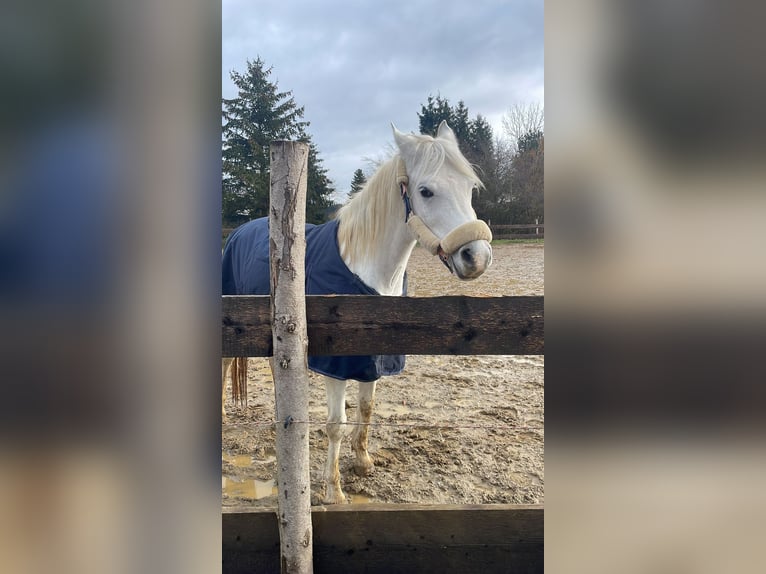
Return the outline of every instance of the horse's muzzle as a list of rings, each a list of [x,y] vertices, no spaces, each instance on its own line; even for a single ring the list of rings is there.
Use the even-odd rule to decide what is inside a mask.
[[[474,240],[460,247],[451,257],[451,267],[455,274],[462,280],[470,280],[475,279],[482,275],[491,264],[492,260],[492,250],[489,242],[482,240]]]

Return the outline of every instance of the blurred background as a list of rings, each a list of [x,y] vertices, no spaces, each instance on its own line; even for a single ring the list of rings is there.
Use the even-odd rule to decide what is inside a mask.
[[[679,2],[546,1],[546,219],[548,224],[546,274],[546,568],[553,572],[762,572],[764,560],[757,541],[764,539],[766,498],[759,486],[766,477],[764,438],[765,372],[762,357],[766,335],[766,203],[764,71],[758,62],[764,40],[756,22],[762,21],[764,6],[751,2],[695,0]]]
[[[9,1],[4,3],[0,23],[0,180],[3,186],[0,213],[0,312],[2,364],[0,406],[0,572],[208,572],[220,569],[220,420],[215,408],[219,354],[220,174],[220,5],[198,2]]]
[[[120,3],[76,0],[5,2],[0,23],[2,98],[0,109],[0,290],[2,374],[0,392],[0,568],[3,572],[206,572],[220,568],[220,433],[218,380],[220,292],[220,6],[199,2]],[[764,385],[766,190],[762,5],[743,1],[621,2],[549,0],[546,5],[547,406],[546,563],[551,572],[761,572],[765,530]]]

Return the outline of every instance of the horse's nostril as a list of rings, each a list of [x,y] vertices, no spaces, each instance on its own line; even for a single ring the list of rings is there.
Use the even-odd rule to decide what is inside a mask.
[[[471,263],[473,260],[473,256],[472,256],[470,248],[465,248],[461,250],[460,255],[461,253],[461,258],[467,263]]]

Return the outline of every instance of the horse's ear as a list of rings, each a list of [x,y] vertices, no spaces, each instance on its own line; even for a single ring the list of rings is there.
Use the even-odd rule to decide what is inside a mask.
[[[456,137],[453,131],[447,123],[446,120],[442,120],[437,130],[437,138],[449,139],[456,143]]]
[[[393,123],[391,123],[393,133],[395,142],[400,151],[405,144],[406,144],[407,140],[407,135],[399,131]]]

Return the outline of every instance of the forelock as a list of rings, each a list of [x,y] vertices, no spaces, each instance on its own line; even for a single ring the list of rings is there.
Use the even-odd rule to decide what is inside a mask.
[[[412,148],[414,165],[410,168],[414,171],[410,175],[415,178],[421,178],[423,175],[437,173],[445,163],[462,175],[475,181],[478,185],[483,186],[472,166],[463,155],[456,144],[451,141],[420,134],[411,136],[415,139]]]

